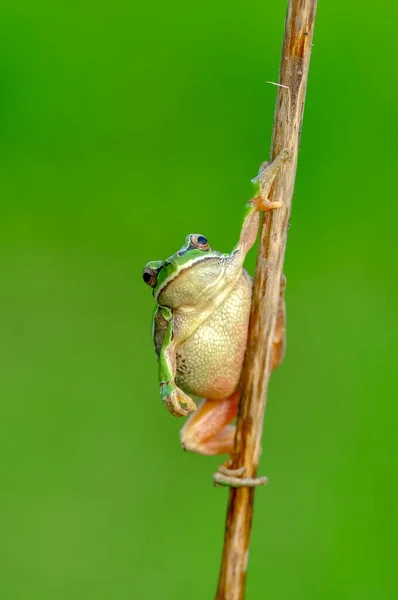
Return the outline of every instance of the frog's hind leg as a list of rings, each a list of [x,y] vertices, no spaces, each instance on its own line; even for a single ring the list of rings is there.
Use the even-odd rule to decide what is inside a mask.
[[[280,286],[280,293],[278,309],[273,343],[272,364],[273,369],[278,367],[282,362],[284,357],[286,346],[286,312],[284,296],[286,285],[286,277],[282,274]]]
[[[284,295],[286,284],[286,279],[283,274],[281,278],[279,301],[275,329],[273,344],[272,365],[273,369],[279,366],[283,359],[286,347],[286,315]],[[252,487],[267,485],[267,477],[261,477],[255,478],[245,477],[246,471],[245,466],[235,469],[229,468],[229,463],[219,466],[218,471],[214,474],[213,478],[215,485],[238,487]]]
[[[239,399],[239,392],[224,400],[214,400],[208,399],[203,401],[196,412],[192,414],[181,431],[181,444],[185,450],[205,455],[233,454],[236,427],[229,424],[237,415]],[[264,477],[256,478],[244,477],[247,468],[229,469],[229,462],[220,467],[213,477],[215,485],[238,487],[251,487],[265,485],[268,479]]]
[[[235,393],[228,398],[221,400],[215,400],[209,399],[203,400],[196,412],[191,415],[181,431],[181,445],[185,450],[204,455],[216,455],[232,453],[234,448],[235,426],[230,425],[231,421],[236,417],[238,408],[239,398],[239,393]]]

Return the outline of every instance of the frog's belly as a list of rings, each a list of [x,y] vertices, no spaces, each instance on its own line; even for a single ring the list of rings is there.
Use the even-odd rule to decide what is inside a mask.
[[[251,280],[245,271],[234,289],[219,308],[201,325],[189,339],[179,346],[177,353],[177,364],[176,383],[187,393],[202,397],[214,399],[224,399],[231,395],[236,389],[238,385],[246,348],[248,325],[251,301]]]

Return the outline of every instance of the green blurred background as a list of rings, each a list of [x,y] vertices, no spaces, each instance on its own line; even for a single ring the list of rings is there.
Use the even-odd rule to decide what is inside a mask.
[[[142,280],[141,269],[148,260],[167,258],[192,230],[206,234],[215,248],[229,252],[237,240],[251,179],[269,152],[276,90],[264,82],[277,79],[286,2],[202,3],[85,2],[20,4],[6,0],[1,9],[0,30],[0,397],[0,598],[6,600],[44,600],[211,599],[215,590],[221,553],[227,491],[211,487],[211,476],[221,460],[183,453],[177,437],[182,423],[166,413],[159,399],[155,359],[150,336],[153,298]],[[261,472],[271,478],[269,488],[258,492],[249,567],[247,599],[396,599],[396,418],[396,223],[398,215],[396,185],[396,25],[398,9],[395,1],[338,0],[319,3],[296,188],[285,269],[288,279],[288,354],[284,365],[272,378],[266,422]],[[253,273],[256,253],[251,252],[247,268]]]

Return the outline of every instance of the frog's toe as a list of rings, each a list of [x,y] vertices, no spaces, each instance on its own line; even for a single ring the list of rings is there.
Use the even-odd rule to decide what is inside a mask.
[[[170,396],[163,399],[163,401],[164,405],[171,414],[176,417],[180,417],[187,416],[189,412],[187,409],[182,408],[182,407],[178,401]]]
[[[169,395],[162,400],[167,409],[173,416],[178,417],[183,417],[196,410],[196,405],[190,397],[180,390],[175,390]],[[185,404],[186,408],[182,408],[181,404]]]
[[[179,402],[185,405],[187,409],[183,409],[188,414],[197,410],[197,408],[196,404],[189,396],[182,392],[180,392],[179,395]]]
[[[216,486],[226,486],[238,488],[239,487],[252,487],[265,486],[268,482],[267,477],[252,478],[248,477],[244,477],[246,470],[245,466],[235,469],[231,469],[224,464],[219,467],[217,471],[213,476],[213,481]]]
[[[222,464],[224,465],[220,465],[217,471],[222,474],[228,476],[236,477],[240,477],[244,475],[246,471],[246,467],[244,466],[236,469],[232,469],[226,466],[230,462],[228,461],[229,462]]]

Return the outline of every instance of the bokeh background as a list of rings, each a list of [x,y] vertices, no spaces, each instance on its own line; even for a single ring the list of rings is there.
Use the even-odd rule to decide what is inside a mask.
[[[182,423],[166,413],[159,399],[155,359],[150,336],[153,300],[140,275],[147,260],[167,258],[191,231],[204,233],[218,250],[229,251],[236,243],[252,177],[269,152],[276,90],[265,81],[277,80],[286,2],[202,3],[86,2],[6,2],[2,3],[0,25],[0,397],[0,598],[6,600],[210,599],[214,596],[221,552],[227,491],[211,487],[211,476],[221,460],[183,453],[177,437]],[[270,487],[257,493],[248,582],[247,599],[396,599],[397,339],[397,209],[396,26],[398,11],[396,0],[319,3],[297,180],[285,270],[288,280],[288,353],[284,365],[272,378],[266,422],[261,472],[270,477]],[[246,265],[253,273],[256,253],[252,251]]]

